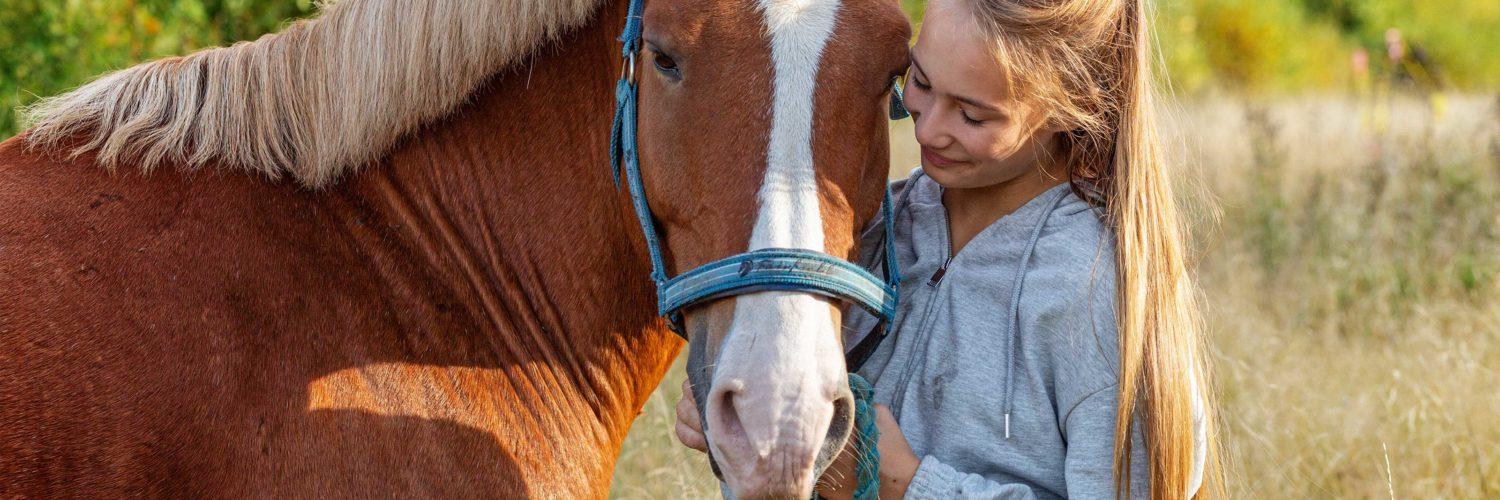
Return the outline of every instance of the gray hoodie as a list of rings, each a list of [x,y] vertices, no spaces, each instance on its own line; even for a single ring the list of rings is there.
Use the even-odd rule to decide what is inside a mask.
[[[1115,279],[1112,233],[1101,223],[1100,212],[1073,194],[1066,184],[1052,188],[984,229],[950,260],[950,240],[940,186],[916,169],[908,180],[892,183],[901,279],[901,297],[894,329],[859,372],[874,384],[876,402],[889,405],[921,464],[907,491],[908,498],[1114,498],[1112,467],[1119,367],[1114,309]],[[1132,454],[1131,498],[1149,498],[1147,462],[1138,428]],[[851,312],[846,322],[847,346],[879,323],[867,314]],[[880,245],[881,221],[876,221],[861,239],[865,262],[872,262]]]

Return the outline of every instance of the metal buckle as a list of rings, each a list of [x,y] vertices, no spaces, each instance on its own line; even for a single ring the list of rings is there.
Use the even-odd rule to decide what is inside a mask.
[[[632,84],[636,83],[636,75],[635,71],[636,61],[636,54],[640,51],[637,49],[626,54],[623,58],[625,61],[621,69],[620,78]]]

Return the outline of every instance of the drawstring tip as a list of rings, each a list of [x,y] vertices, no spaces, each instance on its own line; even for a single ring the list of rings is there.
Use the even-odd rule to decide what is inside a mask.
[[[1005,439],[1010,439],[1010,413],[1004,413],[1004,435]]]

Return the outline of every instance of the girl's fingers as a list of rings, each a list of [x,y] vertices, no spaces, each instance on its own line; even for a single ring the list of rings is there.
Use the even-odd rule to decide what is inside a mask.
[[[684,382],[684,390],[675,408],[675,411],[678,423],[687,425],[701,434],[702,427],[698,410],[691,391],[686,382]]]
[[[707,452],[707,443],[702,431],[702,427],[690,384],[685,380],[683,384],[683,392],[675,408],[676,418],[675,432],[679,440],[687,447],[700,451]]]
[[[688,397],[681,398],[675,409],[677,422],[701,433],[702,429],[699,413],[696,407]]]
[[[675,432],[679,440],[687,447],[703,452],[707,453],[707,444],[706,440],[701,432],[686,425],[679,421],[675,427]]]

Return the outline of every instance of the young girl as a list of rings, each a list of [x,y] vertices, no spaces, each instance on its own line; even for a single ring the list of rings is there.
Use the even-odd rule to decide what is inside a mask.
[[[896,328],[859,371],[876,388],[882,498],[945,498],[1185,498],[1202,493],[1212,421],[1193,288],[1185,268],[1182,229],[1156,139],[1152,115],[1149,37],[1144,0],[931,0],[904,85],[923,165],[894,186],[898,251],[903,277]],[[851,495],[853,460],[838,459],[820,482],[819,493],[832,499]],[[689,391],[684,391],[678,433],[685,444],[702,450],[704,443]],[[847,332],[870,332],[877,320],[852,309],[846,317]],[[880,249],[881,220],[862,239],[862,249]]]

